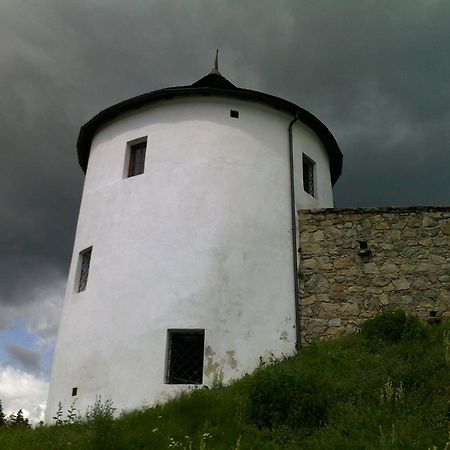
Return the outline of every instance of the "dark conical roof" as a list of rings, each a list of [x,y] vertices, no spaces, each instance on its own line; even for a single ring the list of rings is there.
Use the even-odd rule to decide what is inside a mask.
[[[192,87],[206,87],[222,89],[237,89],[235,85],[234,85],[224,77],[220,73],[218,70],[216,71],[213,69],[210,73],[192,84]]]
[[[191,85],[166,88],[151,92],[123,101],[100,112],[89,121],[81,128],[77,143],[79,163],[84,172],[86,172],[92,140],[97,132],[101,127],[121,114],[131,111],[157,101],[168,100],[178,97],[205,95],[225,97],[230,97],[262,103],[287,112],[311,128],[317,135],[322,142],[329,156],[331,178],[333,185],[341,175],[343,157],[335,138],[324,124],[310,112],[289,101],[261,92],[239,88],[226,79],[219,71],[216,58],[216,63],[211,72]]]
[[[218,48],[216,52],[214,64],[209,74],[203,77],[194,83],[193,82],[192,87],[201,87],[221,89],[237,89],[237,87],[230,82],[219,72]]]

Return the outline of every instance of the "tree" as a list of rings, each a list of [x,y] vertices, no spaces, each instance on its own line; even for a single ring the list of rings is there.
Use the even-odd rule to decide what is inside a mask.
[[[3,411],[2,401],[0,399],[0,427],[2,427],[6,426],[6,420],[5,415]]]
[[[13,413],[9,415],[6,421],[6,425],[9,427],[30,427],[29,421],[28,418],[24,417],[22,409],[18,409],[20,410],[16,413],[18,414],[13,414]]]
[[[25,420],[24,418],[22,409],[19,409],[15,418],[15,426],[21,426],[25,424]]]

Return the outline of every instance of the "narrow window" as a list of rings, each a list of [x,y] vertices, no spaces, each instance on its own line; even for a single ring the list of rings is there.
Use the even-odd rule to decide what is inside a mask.
[[[136,176],[144,172],[145,159],[147,143],[146,140],[138,143],[132,144],[129,147],[129,156],[128,177]]]
[[[204,346],[204,330],[168,330],[168,343],[166,383],[171,384],[202,384],[203,378]]]
[[[92,247],[90,247],[80,252],[80,271],[78,288],[78,292],[81,292],[85,290],[87,285],[89,270],[92,251]]]
[[[73,387],[72,390],[72,396],[76,396],[77,394],[77,387]]]
[[[303,183],[304,191],[314,197],[315,195],[315,178],[314,174],[315,170],[315,162],[304,154],[303,155],[302,161],[303,165]]]
[[[235,118],[239,118],[239,111],[235,110],[230,110],[230,117]]]

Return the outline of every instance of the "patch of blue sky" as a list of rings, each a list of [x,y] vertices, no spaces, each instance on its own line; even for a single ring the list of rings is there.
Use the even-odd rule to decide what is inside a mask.
[[[0,364],[9,364],[14,366],[14,364],[7,352],[6,348],[7,344],[13,343],[29,349],[35,351],[39,351],[37,343],[37,339],[35,335],[27,331],[22,325],[20,321],[16,321],[11,328],[0,333]]]
[[[45,349],[41,356],[41,362],[43,371],[43,375],[46,380],[49,381],[50,377],[50,372],[51,366],[53,359],[54,350],[54,346],[52,344],[52,346]]]

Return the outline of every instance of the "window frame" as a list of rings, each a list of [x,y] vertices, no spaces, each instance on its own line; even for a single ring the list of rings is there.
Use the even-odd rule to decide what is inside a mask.
[[[126,156],[125,160],[124,169],[124,178],[129,178],[137,176],[142,174],[145,172],[145,168],[147,144],[147,137],[142,137],[137,139],[127,142]],[[140,161],[136,164],[136,158],[137,152],[143,151],[139,157]]]
[[[316,162],[304,153],[302,153],[302,175],[303,191],[315,198],[317,198],[316,177]]]
[[[176,385],[202,385],[204,376],[204,364],[205,358],[204,354],[205,348],[205,329],[167,329],[167,346],[166,357],[165,384]],[[200,375],[196,378],[186,379],[185,382],[176,380],[179,376],[178,372],[174,373],[174,365],[178,363],[174,359],[174,335],[178,338],[184,336],[194,336],[192,335],[199,336],[199,342],[198,355],[200,361],[198,361],[198,367],[194,367],[192,371],[196,375]]]
[[[79,252],[78,272],[77,275],[76,292],[79,293],[83,292],[86,290],[89,277],[90,269],[91,265],[92,255],[93,246],[90,246]]]

